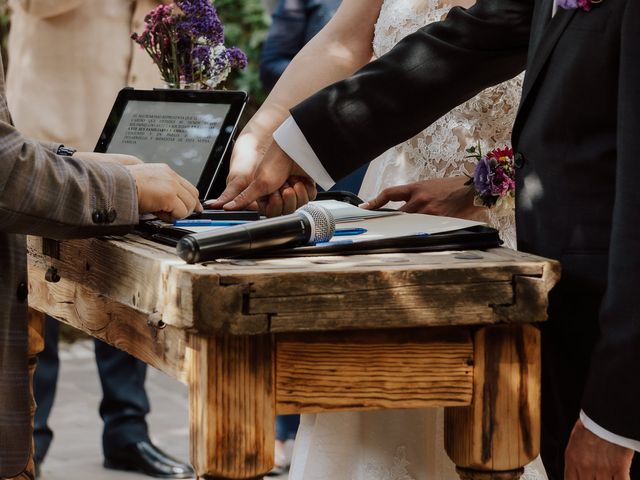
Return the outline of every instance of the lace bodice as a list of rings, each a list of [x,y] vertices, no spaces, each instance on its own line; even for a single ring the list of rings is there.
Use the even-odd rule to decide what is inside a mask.
[[[522,75],[511,80],[486,90],[446,114],[425,130],[411,139],[387,151],[371,164],[360,191],[360,196],[367,200],[374,197],[386,187],[433,178],[439,178],[472,173],[474,164],[464,161],[466,147],[479,144],[484,151],[510,144],[511,132],[520,98],[522,85]],[[443,19],[451,8],[448,4],[441,4],[438,0],[384,0],[376,26],[373,46],[374,54],[378,57],[386,53],[404,37],[429,23]],[[488,211],[488,222],[500,230],[503,238],[508,246],[515,248],[515,224],[513,211],[506,215]],[[470,67],[469,75],[475,74]]]

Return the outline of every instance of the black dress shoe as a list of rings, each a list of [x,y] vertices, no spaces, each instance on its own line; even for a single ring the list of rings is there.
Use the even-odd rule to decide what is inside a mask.
[[[159,449],[148,441],[142,441],[137,443],[131,444],[113,453],[104,460],[104,467],[110,469],[130,471],[135,471],[153,477],[171,479],[177,479],[194,478],[195,474],[192,468],[187,464],[179,461],[171,457]]]

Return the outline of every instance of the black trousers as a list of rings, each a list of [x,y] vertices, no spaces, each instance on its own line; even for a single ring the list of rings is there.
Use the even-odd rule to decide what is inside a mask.
[[[103,397],[98,411],[104,423],[102,442],[104,455],[109,456],[114,451],[128,444],[148,439],[148,430],[145,417],[150,411],[149,401],[145,391],[146,365],[128,354],[97,340],[95,340],[95,356],[103,392]],[[59,369],[58,346],[59,322],[47,316],[45,322],[45,350],[38,355],[38,365],[34,379],[34,396],[37,404],[34,433],[36,461],[40,463],[45,457],[53,438],[53,432],[48,425],[48,419],[53,406]]]
[[[541,324],[542,342],[542,422],[541,455],[549,480],[564,480],[564,455],[573,427],[578,419],[581,408],[582,396],[588,373],[592,350],[598,335],[598,316],[600,301],[604,292],[586,283],[579,288],[561,282],[550,294],[549,320]],[[640,480],[640,455],[635,455],[631,473],[631,480]]]

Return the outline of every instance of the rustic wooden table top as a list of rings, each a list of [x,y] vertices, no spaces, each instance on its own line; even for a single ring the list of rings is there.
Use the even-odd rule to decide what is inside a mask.
[[[505,322],[528,322],[530,318],[543,319],[547,303],[547,293],[559,276],[559,267],[556,262],[504,248],[481,251],[391,254],[267,259],[261,260],[229,259],[197,265],[187,265],[174,254],[174,249],[148,241],[136,235],[130,235],[122,239],[92,239],[60,242],[33,237],[29,241],[30,266],[45,271],[53,267],[64,277],[141,312],[162,314],[162,322],[173,326],[211,334],[260,334],[270,332],[414,327],[465,323],[486,324]],[[516,296],[527,295],[526,302],[519,302]],[[524,316],[519,308],[525,303],[528,309]]]

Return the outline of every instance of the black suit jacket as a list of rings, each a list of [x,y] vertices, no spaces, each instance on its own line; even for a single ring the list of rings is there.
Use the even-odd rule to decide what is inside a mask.
[[[354,77],[330,86],[292,109],[292,115],[330,174],[337,179],[394,145],[414,135],[450,109],[486,87],[514,76],[527,64],[523,97],[513,133],[514,148],[525,158],[518,174],[517,223],[519,249],[562,260],[564,270],[563,279],[552,295],[549,321],[544,327],[544,335],[543,442],[556,443],[559,457],[580,407],[600,426],[623,436],[640,440],[640,382],[640,294],[635,292],[634,279],[640,272],[640,193],[640,166],[636,160],[640,147],[640,3],[636,0],[604,0],[590,12],[561,10],[551,19],[552,0],[480,0],[469,10],[454,8],[444,22],[429,25],[399,43],[391,52],[361,70]]]

